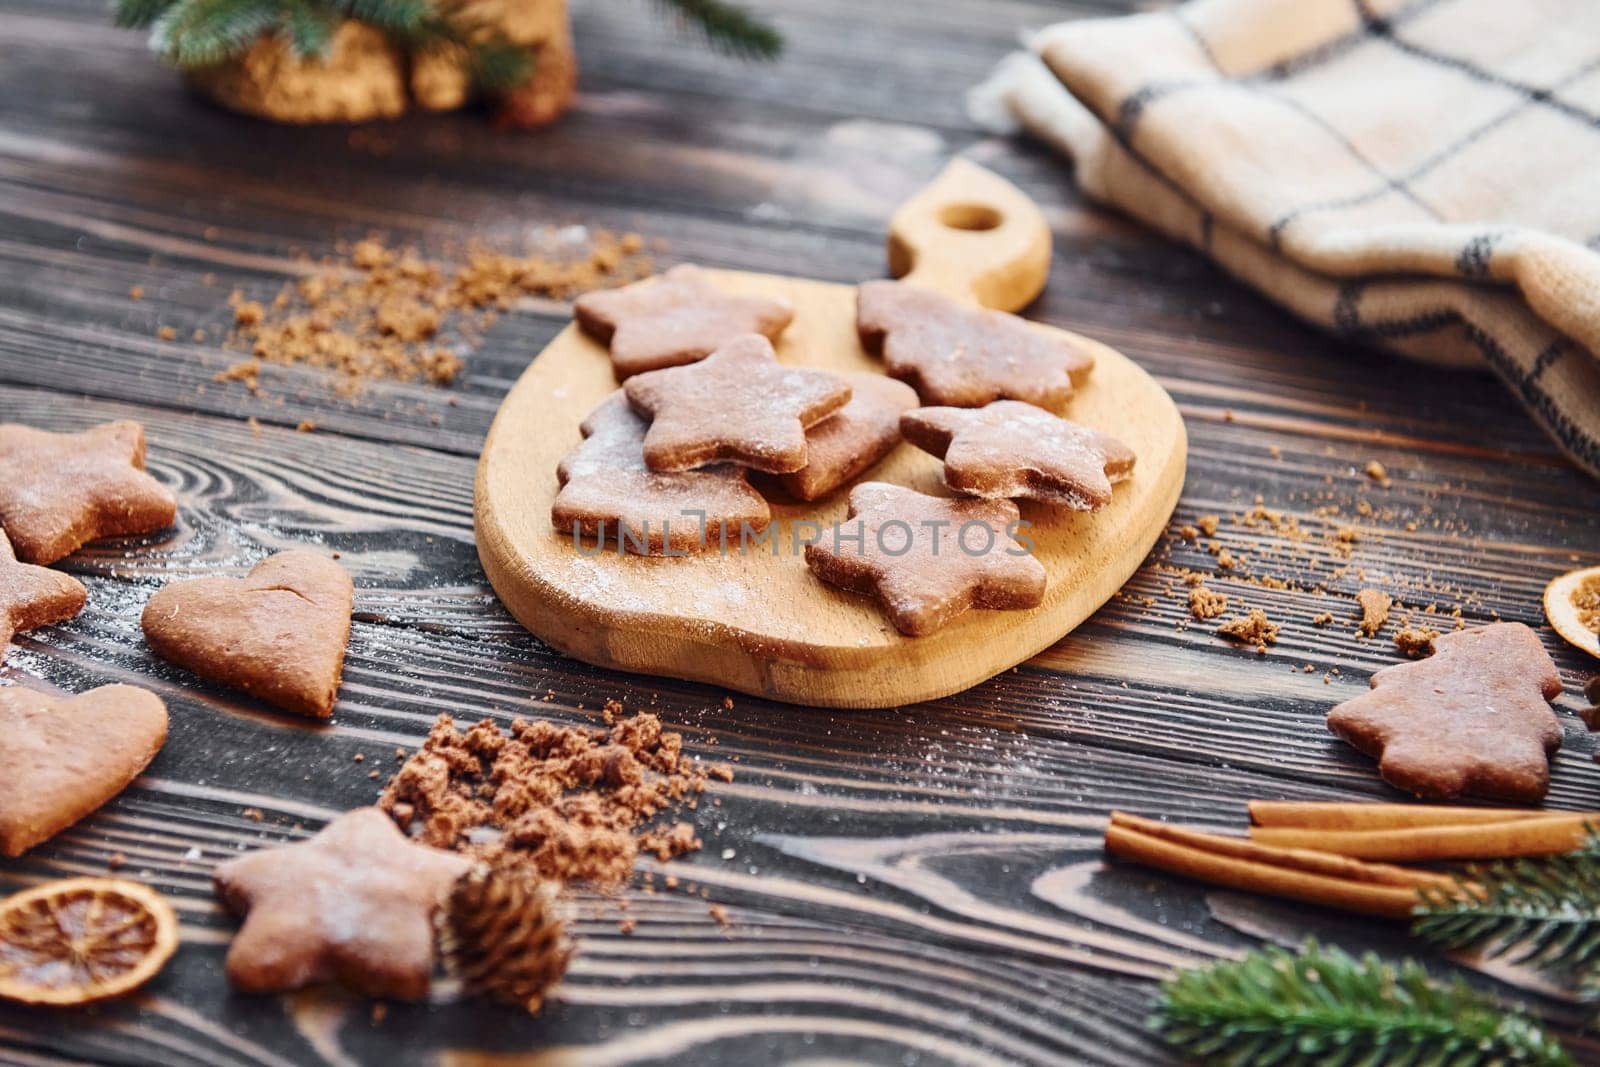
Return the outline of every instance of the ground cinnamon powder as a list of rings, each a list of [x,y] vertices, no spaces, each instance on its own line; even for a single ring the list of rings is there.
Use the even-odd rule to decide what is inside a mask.
[[[621,704],[607,704],[605,727],[564,726],[543,720],[515,719],[504,732],[490,719],[460,731],[450,715],[440,715],[421,749],[406,760],[390,781],[379,803],[416,841],[491,861],[529,863],[542,877],[560,882],[583,881],[611,887],[626,881],[642,848],[664,861],[701,847],[692,824],[680,820],[660,825],[654,818],[680,805],[692,805],[712,777],[729,781],[732,770],[724,766],[705,767],[683,756],[681,734],[663,729],[658,717],[646,712],[623,718]]]
[[[463,371],[463,354],[472,351],[496,314],[526,296],[565,300],[587,290],[628,283],[649,274],[653,266],[639,235],[600,232],[577,242],[550,237],[546,250],[530,255],[511,255],[478,245],[469,248],[462,262],[446,263],[425,259],[413,248],[393,248],[375,236],[341,247],[340,255],[311,266],[303,278],[287,285],[266,305],[237,291],[229,298],[235,323],[224,346],[247,356],[214,376],[217,383],[239,382],[258,393],[263,364],[310,366],[334,373],[339,393],[356,393],[365,381],[390,380],[448,385]]]

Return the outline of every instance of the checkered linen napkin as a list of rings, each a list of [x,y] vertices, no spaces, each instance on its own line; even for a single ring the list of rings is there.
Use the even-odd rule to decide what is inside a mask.
[[[1196,0],[1169,11],[1058,24],[1035,34],[969,100],[975,115],[994,124],[1018,125],[1072,156],[1082,191],[1202,250],[1229,271],[1301,316],[1346,337],[1447,366],[1490,366],[1575,462],[1600,477],[1600,0]]]

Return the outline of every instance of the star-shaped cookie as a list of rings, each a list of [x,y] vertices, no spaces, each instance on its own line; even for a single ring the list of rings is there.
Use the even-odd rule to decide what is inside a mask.
[[[980,409],[929,406],[901,416],[900,428],[907,441],[944,460],[944,482],[949,488],[964,494],[988,498],[1029,498],[1076,510],[1096,510],[1111,502],[1113,485],[1131,478],[1136,458],[1131,449],[1112,436],[1075,424],[1028,403],[1006,400],[993,402]]]
[[[433,914],[471,863],[464,857],[410,842],[380,809],[367,806],[341,815],[308,841],[246,854],[217,866],[213,881],[223,902],[244,920],[225,960],[229,982],[246,993],[272,993],[335,980],[369,996],[413,1000],[427,996],[434,959]]]
[[[70,576],[53,570],[19,562],[7,537],[0,531],[0,657],[15,634],[75,617],[86,603],[86,592],[82,584]]]
[[[92,540],[157,531],[173,524],[176,511],[174,497],[144,470],[145,440],[142,426],[130,420],[102,424],[82,433],[52,433],[17,424],[0,425],[0,524],[10,537],[19,560],[45,566],[67,556]]]
[[[561,488],[551,507],[552,524],[558,536],[591,539],[639,554],[681,553],[737,542],[741,526],[759,534],[770,524],[770,510],[765,499],[748,484],[744,470],[730,465],[717,465],[684,472],[657,472],[647,469],[642,452],[647,423],[631,409],[620,389],[591,413],[580,426],[584,440],[561,460],[557,472]]]
[[[852,396],[848,381],[835,373],[786,367],[778,362],[770,341],[759,335],[747,334],[728,343],[698,363],[637,375],[626,382],[625,393],[634,410],[652,419],[643,444],[644,461],[652,471],[683,471],[724,460],[771,473],[787,473],[801,469],[807,463],[806,429],[842,408]]]
[[[898,631],[911,637],[931,634],[971,608],[1018,609],[1039,606],[1045,593],[1046,571],[1015,536],[1020,515],[1009,500],[944,499],[876,481],[856,486],[849,495],[849,520],[823,532],[820,540],[805,547],[806,562],[817,578],[851,591],[874,595]]]
[[[1093,367],[1092,356],[1066,337],[1037,328],[1018,316],[992,310],[970,307],[913,284],[875,280],[858,286],[857,331],[866,350],[883,355],[888,374],[912,384],[925,404],[977,408],[1000,398],[1024,401],[1058,413],[1064,411],[1075,387],[1083,385]]]
[[[1532,629],[1520,623],[1498,623],[1438,637],[1431,658],[1384,667],[1371,677],[1371,691],[1334,707],[1327,719],[1331,731],[1365,753],[1379,759],[1379,772],[1388,783],[1427,799],[1446,800],[1469,794],[1522,803],[1538,803],[1548,790],[1549,758],[1561,746],[1563,731],[1548,702],[1560,694],[1562,686],[1556,667]]]
[[[794,308],[785,301],[730,294],[718,288],[704,271],[692,265],[681,265],[656,278],[619,288],[592,292],[578,298],[573,308],[579,326],[609,347],[615,375],[622,381],[638,373],[696,362],[739,335],[755,332],[775,341],[794,316]]]
[[[889,453],[901,441],[900,416],[917,405],[916,393],[909,386],[881,374],[866,372],[844,372],[852,390],[851,399],[843,408],[810,428],[806,433],[807,461],[803,468],[790,474],[764,476],[789,495],[804,502],[816,500],[858,476]]]

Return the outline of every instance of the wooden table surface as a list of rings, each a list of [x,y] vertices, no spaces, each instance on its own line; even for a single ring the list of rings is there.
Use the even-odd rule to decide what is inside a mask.
[[[1016,28],[1134,4],[948,1],[773,3],[790,50],[775,67],[748,67],[684,45],[645,5],[597,0],[576,12],[583,94],[566,120],[539,134],[499,134],[472,114],[410,118],[353,141],[344,129],[285,129],[225,114],[191,97],[147,54],[142,36],[109,27],[101,0],[5,0],[0,5],[0,418],[62,430],[131,417],[148,427],[151,471],[179,494],[180,527],[154,540],[96,545],[62,564],[90,587],[90,607],[74,622],[22,637],[6,659],[5,681],[75,690],[124,680],[153,687],[170,705],[172,735],[146,775],[108,808],[21,860],[0,864],[6,886],[105,869],[112,853],[174,901],[184,921],[180,953],[140,998],[87,1013],[0,1009],[0,1062],[200,1064],[496,1063],[520,1053],[544,1063],[1152,1063],[1165,1053],[1141,1028],[1158,978],[1171,969],[1313,934],[1356,948],[1422,952],[1398,928],[1271,904],[1102,861],[1099,832],[1111,807],[1218,828],[1239,828],[1244,798],[1392,798],[1367,761],[1326,733],[1324,713],[1397,656],[1387,641],[1352,638],[1353,593],[1371,583],[1421,603],[1543,626],[1538,594],[1551,575],[1600,560],[1599,487],[1565,464],[1495,381],[1407,366],[1308,330],[1194,256],[1080,200],[1067,164],[1038,147],[985,136],[964,117],[962,95],[1010,47]],[[546,304],[503,317],[454,389],[384,384],[346,401],[314,372],[270,370],[261,398],[211,380],[233,357],[211,344],[161,342],[157,328],[224,330],[228,289],[269,295],[292,270],[292,257],[375,231],[430,246],[514,242],[545,223],[635,230],[668,243],[668,259],[853,282],[882,275],[886,214],[957,152],[999,170],[1044,204],[1056,234],[1056,268],[1032,316],[1104,339],[1152,370],[1182,405],[1193,447],[1178,522],[1221,513],[1220,540],[1256,574],[1294,577],[1312,561],[1325,593],[1265,589],[1231,577],[1210,582],[1282,622],[1280,641],[1263,657],[1194,626],[1158,560],[1215,571],[1203,548],[1169,544],[1086,626],[1031,662],[953,699],[888,712],[834,712],[735,699],[708,687],[607,673],[565,659],[528,637],[495,602],[474,553],[471,505],[475,457],[500,397],[569,313]],[[737,759],[737,779],[696,815],[706,847],[674,868],[729,911],[724,931],[700,894],[630,892],[631,936],[599,900],[584,900],[581,955],[556,1002],[536,1018],[469,1004],[390,1005],[385,1015],[327,992],[261,999],[231,994],[220,969],[233,924],[212,899],[209,869],[236,850],[305,836],[333,814],[374,799],[369,760],[416,745],[438,713],[592,722],[607,698],[654,709],[689,732],[693,753]],[[330,728],[310,730],[159,664],[145,647],[136,621],[145,598],[168,578],[237,570],[268,552],[306,542],[341,551],[357,582],[356,618],[341,700]],[[1588,662],[1540,628],[1567,681],[1551,806],[1600,806],[1595,746],[1574,713]],[[1317,537],[1290,553],[1282,536],[1228,520],[1259,498],[1317,530],[1352,518],[1364,530],[1347,571]],[[1531,989],[1503,989],[1570,1025],[1574,1010]],[[1393,487],[1376,488],[1360,472],[1370,458],[1388,465]]]

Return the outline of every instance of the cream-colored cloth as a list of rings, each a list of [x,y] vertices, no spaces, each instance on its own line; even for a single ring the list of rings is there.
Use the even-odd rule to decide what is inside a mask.
[[[1300,316],[1346,337],[1439,364],[1491,367],[1571,458],[1600,477],[1600,0],[1196,0],[1168,11],[1063,23],[1038,32],[970,97],[974,115],[989,122],[1022,127],[1072,156],[1082,191],[1202,250],[1219,264]]]

